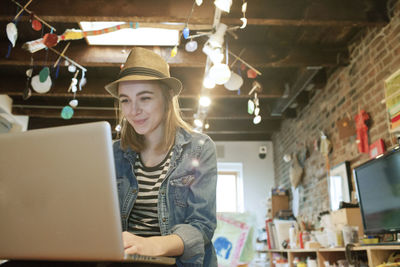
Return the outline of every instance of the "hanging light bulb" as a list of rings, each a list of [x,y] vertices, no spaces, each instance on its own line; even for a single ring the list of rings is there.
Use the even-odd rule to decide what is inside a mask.
[[[221,63],[224,57],[220,47],[213,47],[208,41],[203,47],[202,51],[208,56],[213,63],[214,64]]]
[[[203,0],[195,0],[198,7],[199,6],[203,3]]]
[[[200,128],[203,127],[203,122],[199,119],[195,119],[194,122],[195,126]]]
[[[215,84],[214,80],[209,77],[209,75],[208,75],[204,78],[203,82],[203,86],[208,89],[210,89],[214,88],[216,84]]]
[[[201,106],[206,107],[210,106],[211,103],[211,99],[207,96],[202,96],[201,98],[200,96],[199,103]]]
[[[260,109],[258,106],[254,109],[254,115],[257,116],[259,115]]]
[[[208,122],[206,122],[204,126],[205,129],[209,129],[210,126]]]
[[[120,132],[122,128],[120,124],[118,124],[117,126],[116,124],[115,131]]]
[[[217,47],[222,47],[224,42],[224,38],[226,31],[228,27],[227,25],[223,23],[219,23],[216,28],[216,29],[215,33],[211,35],[208,41],[212,47],[216,48]]]
[[[232,0],[215,0],[214,3],[216,7],[217,7],[223,11],[230,13],[228,12],[230,12],[230,8],[232,4]]]
[[[210,78],[213,79],[216,84],[221,85],[225,83],[230,79],[231,73],[230,69],[229,68],[226,64],[224,64],[218,63],[220,64],[216,64],[210,68]]]
[[[255,124],[259,124],[261,121],[261,117],[262,116],[258,115],[254,117],[253,122]]]

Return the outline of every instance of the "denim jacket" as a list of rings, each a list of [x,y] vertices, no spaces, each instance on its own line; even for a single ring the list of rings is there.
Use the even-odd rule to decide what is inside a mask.
[[[160,187],[158,197],[158,213],[161,235],[177,234],[184,242],[184,253],[177,258],[177,266],[201,266],[212,267],[217,266],[217,260],[212,241],[213,234],[216,227],[216,193],[217,171],[215,143],[207,136],[199,133],[189,133],[181,128],[177,131],[170,167],[165,178]],[[134,174],[133,168],[136,158],[136,153],[130,149],[124,151],[120,147],[119,139],[113,145],[118,187],[120,210],[123,231],[127,231],[129,217],[138,193],[138,183]]]

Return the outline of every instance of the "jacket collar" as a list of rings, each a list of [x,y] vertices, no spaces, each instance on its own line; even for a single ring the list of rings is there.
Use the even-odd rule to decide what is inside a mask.
[[[173,147],[174,154],[174,158],[179,158],[182,151],[182,147],[190,142],[192,138],[192,135],[184,129],[180,127],[177,131],[176,134],[175,139],[175,143]],[[137,156],[137,152],[133,151],[131,148],[127,148],[124,152],[124,156],[129,162],[133,164],[135,161]]]

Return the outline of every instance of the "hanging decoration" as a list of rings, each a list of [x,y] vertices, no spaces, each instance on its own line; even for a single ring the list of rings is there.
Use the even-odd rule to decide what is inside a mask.
[[[39,20],[35,19],[31,19],[32,28],[36,31],[40,31],[42,28],[42,24]]]
[[[362,153],[369,153],[368,129],[368,127],[365,122],[370,118],[368,114],[364,110],[360,110],[358,114],[355,116],[356,126],[357,140],[356,140],[358,147],[359,152]]]
[[[61,117],[66,120],[71,119],[74,113],[74,111],[72,107],[70,106],[64,106],[61,112]]]
[[[50,33],[46,33],[43,38],[43,44],[48,48],[56,46],[58,42],[58,36],[56,34]]]
[[[248,110],[247,110],[250,115],[254,114],[253,122],[254,124],[258,124],[260,123],[262,118],[261,119],[259,103],[258,93],[261,93],[262,89],[261,84],[260,84],[256,81],[254,81],[253,84],[253,88],[250,90],[249,95],[253,94],[254,92],[254,99],[249,99],[248,104]]]
[[[331,143],[329,139],[327,137],[324,132],[321,131],[320,142],[320,146],[319,148],[320,152],[324,157],[325,159],[325,163],[326,169],[329,173],[330,167],[329,158],[329,154],[331,150]]]
[[[18,31],[16,26],[15,23],[11,22],[7,24],[6,29],[7,36],[12,45],[12,47],[15,47],[16,41],[18,37]]]
[[[247,25],[246,10],[247,12],[247,2],[246,2],[243,0],[242,9],[243,16],[240,20],[242,21],[242,26],[241,24],[240,29],[244,29]]]
[[[356,129],[355,131],[354,123],[352,119],[348,113],[345,117],[337,121],[336,123],[337,129],[338,127],[339,137],[340,139],[344,139],[354,135],[356,134]]]
[[[98,30],[88,31],[84,31],[77,29],[67,29],[63,34],[58,36],[54,34],[46,37],[47,41],[42,38],[24,43],[22,48],[32,53],[39,51],[47,47],[52,47],[56,45],[59,41],[78,40],[82,39],[87,36],[93,36],[100,35],[116,31],[123,29],[130,28],[137,29],[140,25],[137,23],[129,22],[107,28],[102,29]]]
[[[37,20],[43,24],[44,25],[51,29],[51,30],[55,32],[56,30],[56,29],[43,20],[31,11],[27,9],[28,5],[32,2],[32,0],[28,1],[28,3],[24,6],[21,5],[21,4],[14,0],[10,0],[14,3],[21,8],[21,11],[15,16],[14,21],[18,19],[18,18],[22,13],[24,11],[31,15],[32,18]]]
[[[190,41],[186,43],[185,48],[186,51],[189,52],[193,52],[197,50],[198,46],[198,44],[196,40],[195,42],[192,38]]]
[[[40,76],[40,75],[36,75],[32,78],[31,85],[32,87],[36,92],[41,94],[46,93],[49,91],[52,85],[52,82],[49,74],[46,78],[42,83]],[[44,77],[46,72],[42,70],[43,74],[41,76]]]
[[[31,68],[26,71],[26,73],[27,79],[25,88],[23,92],[23,100],[27,100],[31,95],[31,90],[30,88],[31,80],[33,72],[33,68]]]

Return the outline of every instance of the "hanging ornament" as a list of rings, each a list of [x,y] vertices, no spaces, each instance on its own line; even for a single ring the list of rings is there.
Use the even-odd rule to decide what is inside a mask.
[[[6,28],[7,36],[13,47],[15,47],[15,45],[18,35],[18,31],[16,26],[13,22],[9,22],[11,23],[8,23]]]
[[[244,29],[247,25],[247,18],[244,17],[240,19],[242,22],[242,26],[241,24],[240,29]]]
[[[259,115],[255,116],[253,119],[253,123],[255,124],[259,124],[261,121],[261,116]]]
[[[177,46],[175,46],[171,51],[171,57],[175,57],[177,53]]]
[[[26,71],[26,76],[30,78],[31,78],[33,73],[33,69],[31,68]]]
[[[254,69],[249,69],[247,72],[247,77],[253,79],[257,77],[257,75],[256,71],[252,70]]]
[[[44,67],[40,72],[39,75],[39,79],[41,83],[44,83],[47,79],[50,73],[50,71],[48,67]]]
[[[68,71],[72,73],[76,71],[76,66],[72,64],[68,66]]]
[[[230,78],[224,85],[225,88],[229,90],[234,91],[238,90],[243,84],[243,80],[241,76],[237,74],[232,71],[231,74]]]
[[[52,47],[56,46],[58,42],[58,36],[55,34],[50,33],[46,33],[43,38],[43,42],[45,45],[45,46],[49,48]]]
[[[36,19],[33,19],[32,22],[32,28],[36,31],[40,31],[42,28],[42,23]]]
[[[189,35],[190,32],[188,27],[185,27],[183,30],[183,37],[186,39],[188,39]]]
[[[74,108],[78,106],[78,100],[76,99],[72,99],[69,103],[70,106]]]
[[[74,113],[74,111],[72,107],[68,106],[64,106],[61,112],[61,116],[62,118],[68,120],[66,119],[71,119]]]
[[[242,10],[243,16],[240,20],[242,21],[242,26],[241,24],[240,29],[244,29],[246,27],[247,23],[246,13],[247,7],[247,2],[244,2],[242,5]]]
[[[33,71],[33,69],[31,68],[26,71],[26,73],[27,79],[25,89],[23,91],[23,96],[22,94],[23,100],[27,100],[31,95],[31,93],[30,84]]]
[[[241,62],[240,69],[242,71],[246,70],[246,65],[242,63]]]
[[[230,69],[229,68],[226,64],[219,63],[214,65],[210,68],[209,74],[211,79],[213,79],[216,84],[221,85],[225,83],[230,79],[231,73]]]
[[[250,99],[248,101],[248,106],[247,111],[250,115],[254,113],[255,106],[254,102]]]
[[[198,47],[198,43],[196,41],[192,40],[188,42],[187,42],[185,46],[185,50],[188,52],[192,52],[196,51]]]
[[[368,113],[364,110],[360,110],[358,114],[355,117],[356,126],[357,140],[356,140],[358,147],[359,152],[362,153],[369,153],[369,148],[368,131],[368,127],[366,123],[365,122],[369,120],[370,117],[369,117]]]
[[[83,86],[85,86],[87,81],[85,77],[85,70],[82,70],[82,76],[79,82],[79,90],[81,91]]]
[[[38,93],[47,93],[50,89],[52,85],[52,82],[50,76],[48,75],[46,80],[43,82],[40,81],[39,75],[35,75],[32,79],[31,84],[32,88]]]

